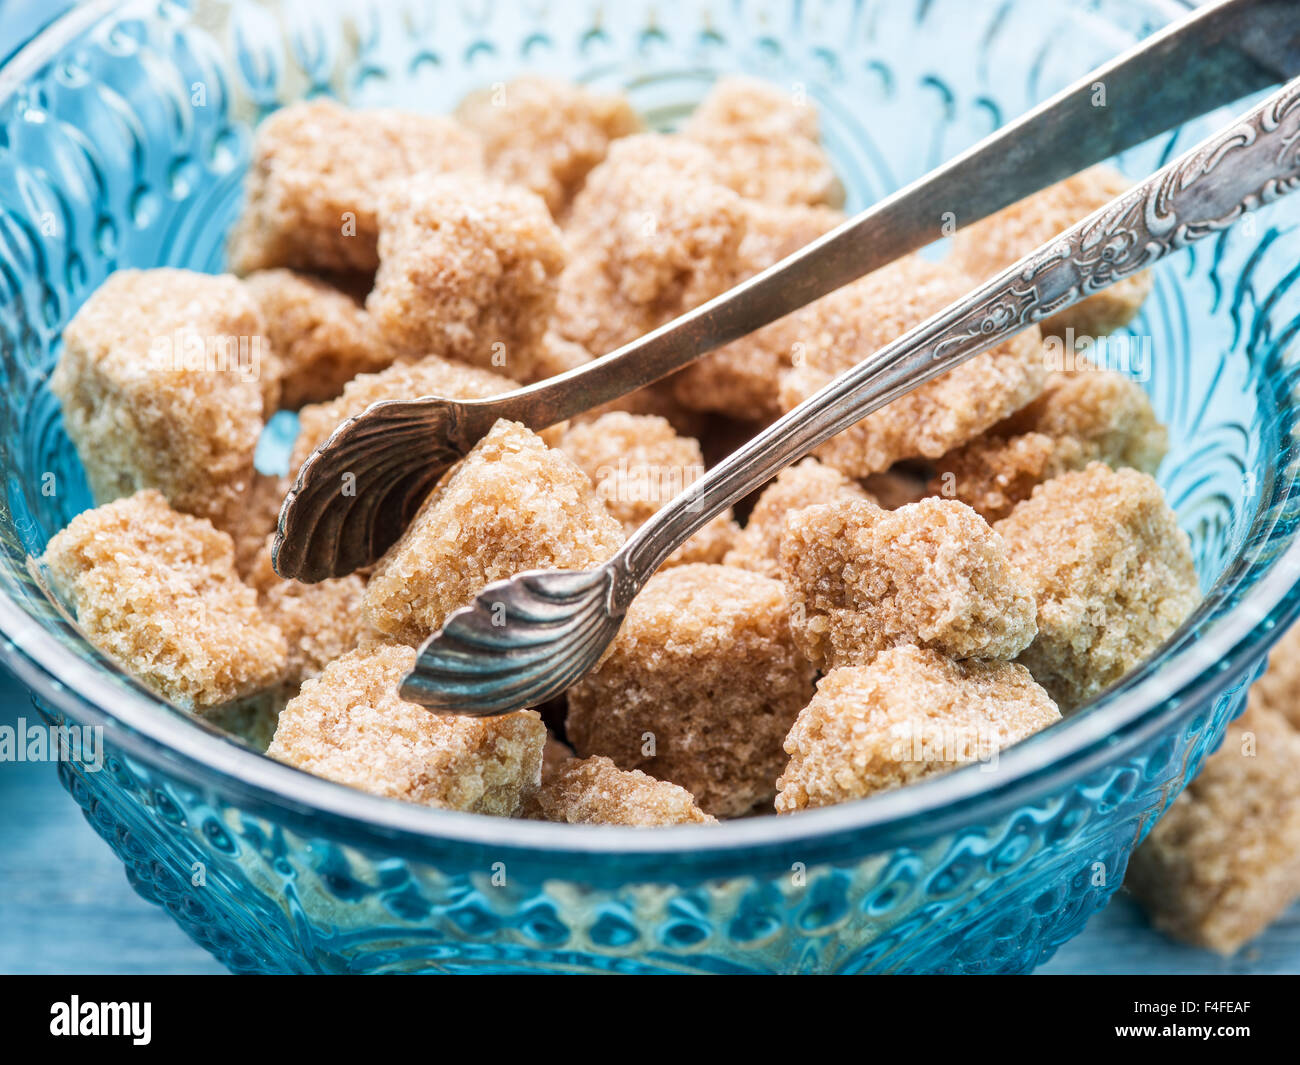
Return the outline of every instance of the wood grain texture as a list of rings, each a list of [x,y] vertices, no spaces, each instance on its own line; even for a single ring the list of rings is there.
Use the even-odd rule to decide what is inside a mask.
[[[0,762],[0,972],[28,974],[86,973],[90,974],[213,973],[225,970],[191,940],[160,909],[144,901],[129,887],[120,861],[88,825],[78,807],[61,787],[52,764]],[[12,725],[19,716],[35,717],[28,694],[6,674],[0,674],[0,725]]]
[[[90,973],[95,974],[190,974],[224,972],[206,952],[190,941],[164,912],[141,899],[127,884],[120,862],[88,826],[77,807],[58,784],[52,765],[0,763],[0,972],[24,974]],[[1300,905],[1231,960],[1168,942],[1150,928],[1137,905],[1122,895],[1092,921],[1084,934],[1064,946],[1041,974],[1126,974],[1130,973],[1263,974],[1300,972]],[[0,7],[0,57],[10,53],[40,27],[71,5],[68,0],[10,0]],[[27,692],[0,670],[0,726],[30,712]]]

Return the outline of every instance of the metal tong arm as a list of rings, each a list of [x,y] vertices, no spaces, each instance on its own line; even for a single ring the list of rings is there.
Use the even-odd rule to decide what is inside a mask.
[[[801,250],[714,299],[588,365],[482,404],[484,422],[507,416],[539,430],[664,377],[703,354],[766,325],[836,289],[942,237],[946,212],[955,212],[958,225],[969,225],[1031,194],[1182,123],[1249,94],[1300,75],[1300,24],[1294,0],[1226,0],[1199,10],[1146,39],[935,170],[858,214]],[[1105,85],[1106,106],[1097,106],[1098,85]],[[486,424],[471,427],[478,436],[491,428]]]
[[[981,352],[986,351],[1038,321],[1152,264],[1202,237],[1225,229],[1246,213],[1300,187],[1300,77],[1234,123],[986,283],[844,373],[758,435],[651,517],[616,555],[622,569],[618,598],[631,597],[675,548],[721,510],[760,486],[777,472],[875,410]]]

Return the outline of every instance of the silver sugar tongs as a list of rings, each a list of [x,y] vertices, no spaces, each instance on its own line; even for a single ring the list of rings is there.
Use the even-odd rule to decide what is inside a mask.
[[[1224,0],[1197,11],[1148,39],[934,171],[857,215],[800,251],[713,300],[588,365],[520,390],[485,400],[422,399],[380,402],[341,425],[301,468],[283,506],[273,550],[274,568],[283,576],[311,582],[345,574],[376,561],[396,539],[434,482],[502,417],[542,429],[664,377],[711,350],[747,334],[940,237],[945,214],[957,207],[964,226],[1187,120],[1300,73],[1300,17],[1295,0]],[[1098,83],[1104,85],[1108,106],[1095,106]]]
[[[1300,81],[1299,77],[1214,136],[846,372],[766,429],[656,512],[606,563],[585,571],[532,571],[488,586],[426,642],[401,687],[402,697],[446,713],[493,714],[536,705],[562,692],[594,664],[617,633],[630,602],[670,553],[723,509],[766,482],[781,469],[883,405],[1049,315],[1149,266],[1189,243],[1227,228],[1248,212],[1300,187]]]

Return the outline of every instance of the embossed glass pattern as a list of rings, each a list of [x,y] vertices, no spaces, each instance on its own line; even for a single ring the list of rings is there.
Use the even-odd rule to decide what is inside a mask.
[[[1300,205],[1286,201],[1158,266],[1153,296],[1131,330],[1154,406],[1171,427],[1172,450],[1160,476],[1193,542],[1206,603],[1158,658],[1088,709],[1006,753],[993,774],[974,767],[864,801],[799,815],[653,832],[513,822],[413,807],[363,795],[278,765],[191,721],[113,670],[48,606],[25,563],[90,497],[46,384],[63,324],[107,273],[120,266],[222,267],[222,237],[237,209],[253,124],[285,101],[325,91],[355,102],[447,110],[464,91],[532,69],[625,89],[655,125],[672,125],[722,72],[746,71],[806,90],[822,107],[828,141],[855,209],[916,176],[1175,15],[1182,8],[1162,0],[865,0],[701,0],[680,4],[468,0],[439,4],[168,2],[91,5],[66,17],[16,58],[0,75],[0,464],[5,478],[0,516],[0,649],[51,718],[108,725],[111,757],[102,773],[63,763],[63,783],[123,861],[132,884],[236,971],[463,971],[497,969],[1000,972],[1029,970],[1075,933],[1120,884],[1130,851],[1222,737],[1272,639],[1297,613],[1295,340],[1300,312],[1293,230]],[[1143,176],[1229,117],[1223,113],[1127,154],[1120,164]]]

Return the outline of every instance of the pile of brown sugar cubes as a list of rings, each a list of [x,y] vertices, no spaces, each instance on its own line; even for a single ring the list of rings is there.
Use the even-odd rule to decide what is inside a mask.
[[[639,392],[541,434],[503,420],[435,488],[399,541],[372,570],[308,586],[276,576],[269,561],[276,514],[297,467],[343,421],[381,398],[489,397],[581,365],[731,287],[839,223],[843,192],[819,139],[817,111],[776,85],[724,78],[676,133],[647,132],[623,97],[530,77],[466,99],[454,116],[351,110],[325,99],[291,105],[266,118],[256,133],[244,212],[230,235],[228,276],[159,269],[114,272],[70,322],[52,384],[98,503],[53,538],[40,561],[51,588],[93,644],[160,696],[298,768],[378,795],[466,812],[584,824],[668,826],[805,810],[869,796],[994,754],[1077,709],[1150,656],[1195,608],[1199,595],[1190,548],[1154,478],[1166,439],[1143,390],[1127,376],[1085,361],[1052,365],[1050,337],[1108,334],[1135,316],[1151,284],[1144,276],[1115,287],[971,360],[843,432],[682,545],[634,602],[607,657],[555,704],[489,719],[435,715],[397,696],[420,643],[488,583],[530,568],[582,568],[600,562],[708,465],[843,371],[1113,196],[1123,181],[1105,168],[1085,172],[958,234],[945,261],[905,258]],[[1300,774],[1276,771],[1299,745],[1294,681],[1252,710],[1269,756],[1247,764],[1226,746],[1147,850],[1148,894],[1178,933],[1228,949],[1256,931],[1300,878]],[[268,417],[294,409],[301,428],[286,477],[256,470],[253,457]],[[1246,844],[1264,790],[1290,796],[1283,844]]]

